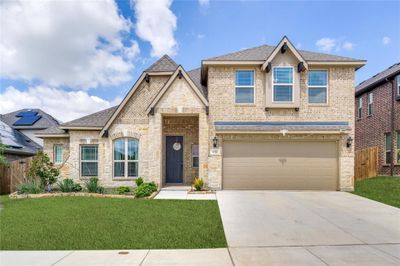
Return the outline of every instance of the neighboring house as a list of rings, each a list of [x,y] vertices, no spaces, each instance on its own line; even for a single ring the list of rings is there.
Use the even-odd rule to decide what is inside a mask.
[[[296,189],[353,190],[354,160],[354,148],[351,142],[354,137],[354,71],[366,64],[364,60],[297,50],[285,36],[275,47],[265,45],[203,60],[200,68],[187,71],[166,55],[144,71],[123,100],[120,105],[62,124],[57,129],[41,132],[40,137],[44,138],[44,149],[56,163],[64,165],[61,169],[64,176],[79,180],[98,175],[104,186],[134,186],[134,180],[139,176],[148,181],[154,181],[162,187],[171,184],[191,184],[194,178],[200,176],[212,189]]]
[[[377,74],[371,78],[359,84],[356,88],[355,96],[356,114],[356,132],[355,149],[359,150],[371,147],[379,147],[379,175],[400,175],[400,63],[396,63],[387,69]]]
[[[42,149],[43,144],[43,140],[35,136],[35,134],[52,127],[57,127],[60,123],[53,117],[39,109],[22,109],[17,111],[1,115],[0,116],[0,143],[6,145],[6,155],[8,160],[10,161],[26,157],[33,156],[38,150]]]
[[[35,155],[37,151],[43,148],[38,144],[25,135],[19,132],[18,130],[14,129],[2,121],[0,119],[0,143],[5,145],[5,154],[7,161],[12,161],[23,158],[28,157]]]
[[[34,141],[43,147],[43,140],[35,136],[35,134],[52,127],[57,127],[61,123],[56,119],[47,113],[39,109],[22,109],[6,114],[0,115],[0,119],[14,129],[15,129],[27,136]]]

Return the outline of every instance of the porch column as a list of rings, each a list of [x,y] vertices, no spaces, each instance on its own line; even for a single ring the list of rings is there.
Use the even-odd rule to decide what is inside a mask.
[[[199,177],[203,179],[205,183],[209,183],[208,176],[208,153],[209,149],[208,144],[209,146],[209,131],[208,126],[207,115],[204,113],[199,113]]]
[[[149,178],[148,176],[149,181],[153,181],[161,187],[162,185],[162,174],[161,176],[162,168],[162,116],[160,113],[156,113],[149,118],[149,169],[148,174],[149,172]]]

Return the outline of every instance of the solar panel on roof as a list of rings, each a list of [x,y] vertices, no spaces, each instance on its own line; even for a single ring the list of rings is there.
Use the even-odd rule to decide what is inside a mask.
[[[13,124],[15,126],[30,126],[34,124],[36,122],[41,118],[40,114],[39,116],[26,116],[22,117]]]
[[[25,112],[21,112],[17,114],[17,117],[24,117],[31,116],[35,116],[39,113],[38,112],[30,111],[23,111]]]

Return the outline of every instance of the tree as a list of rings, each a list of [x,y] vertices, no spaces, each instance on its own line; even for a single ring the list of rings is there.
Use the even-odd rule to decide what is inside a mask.
[[[39,151],[34,157],[32,161],[32,165],[31,166],[28,173],[28,176],[32,178],[39,177],[41,181],[41,184],[42,188],[46,189],[46,187],[48,191],[51,191],[51,185],[55,183],[60,173],[58,169],[53,166],[53,164],[47,154],[43,153],[43,151]]]
[[[0,165],[7,165],[8,163],[4,154],[6,146],[5,145],[0,143]]]

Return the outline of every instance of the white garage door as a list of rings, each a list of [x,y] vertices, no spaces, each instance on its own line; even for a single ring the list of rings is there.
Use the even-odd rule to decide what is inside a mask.
[[[299,190],[337,190],[338,169],[337,154],[337,146],[336,142],[287,141],[263,142],[224,141],[223,148],[223,189],[276,189]]]

